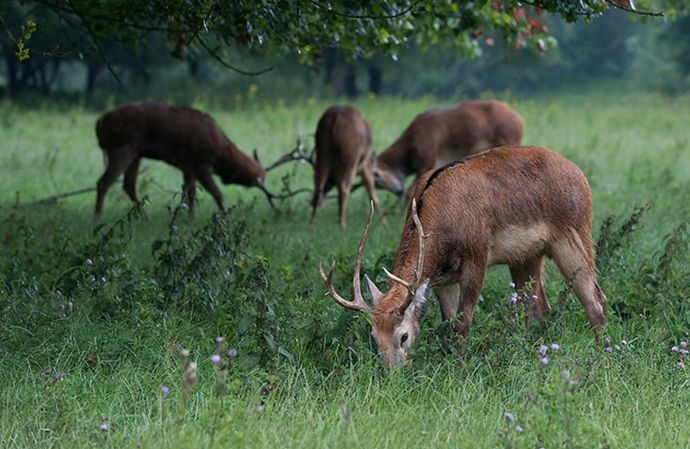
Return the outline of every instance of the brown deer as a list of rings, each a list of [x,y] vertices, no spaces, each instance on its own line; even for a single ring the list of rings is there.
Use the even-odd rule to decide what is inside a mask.
[[[518,113],[504,102],[493,101],[469,101],[453,107],[433,109],[417,116],[397,140],[374,160],[374,174],[377,186],[401,195],[404,191],[404,182],[407,175],[414,174],[418,177],[430,169],[437,168],[451,161],[498,146],[509,145],[520,145],[523,134],[523,122]]]
[[[220,209],[224,210],[222,194],[213,179],[213,174],[219,175],[223,183],[258,187],[267,195],[273,207],[272,196],[264,187],[265,170],[261,166],[256,155],[254,160],[242,153],[224,133],[210,116],[194,109],[153,102],[137,102],[124,104],[103,114],[96,122],[96,132],[99,144],[107,158],[106,170],[97,183],[97,197],[95,212],[97,216],[101,213],[105,194],[120,175],[124,173],[123,188],[133,202],[137,202],[136,180],[141,159],[146,158],[162,160],[180,169],[184,177],[184,200],[191,210],[193,209],[197,180],[212,195]]]
[[[405,362],[407,353],[417,335],[427,299],[428,289],[432,288],[439,301],[443,320],[456,318],[455,331],[467,338],[487,267],[497,264],[507,264],[517,289],[527,289],[533,301],[529,314],[531,319],[540,319],[550,308],[543,289],[544,255],[554,260],[561,272],[570,282],[598,339],[600,330],[606,323],[606,299],[597,282],[591,235],[591,191],[585,176],[576,165],[557,153],[538,147],[499,147],[452,163],[423,175],[416,186],[391,273],[385,271],[392,280],[389,291],[382,293],[367,276],[367,284],[374,306],[365,303],[360,286],[360,269],[373,209],[370,213],[359,247],[353,281],[354,301],[346,300],[337,294],[332,283],[333,265],[327,276],[320,266],[321,275],[328,288],[328,295],[338,304],[350,310],[369,312],[372,316],[372,334],[384,363],[388,367]]]
[[[322,115],[318,123],[315,138],[315,158],[314,162],[315,172],[314,178],[315,184],[314,193],[312,201],[312,212],[311,221],[314,222],[317,209],[330,189],[334,187],[338,190],[340,221],[342,227],[346,227],[346,214],[348,198],[350,194],[355,176],[361,172],[364,183],[371,200],[378,209],[378,204],[370,156],[371,138],[369,126],[358,110],[350,106],[333,106]]]

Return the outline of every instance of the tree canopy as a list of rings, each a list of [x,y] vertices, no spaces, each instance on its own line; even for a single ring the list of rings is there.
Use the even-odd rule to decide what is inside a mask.
[[[103,47],[105,42],[142,43],[153,33],[164,35],[173,54],[183,57],[191,48],[203,50],[227,67],[241,71],[235,62],[222,59],[222,49],[229,47],[257,54],[293,52],[298,54],[301,61],[307,64],[319,63],[325,48],[336,47],[349,59],[366,58],[375,52],[387,54],[394,58],[402,44],[432,45],[441,44],[462,55],[478,56],[484,46],[492,46],[496,37],[501,37],[516,48],[531,48],[544,52],[553,42],[541,17],[544,12],[560,15],[568,21],[591,20],[614,8],[642,16],[668,16],[688,7],[683,0],[648,0],[635,5],[632,0],[474,0],[388,0],[373,2],[366,0],[229,0],[23,0],[21,4],[23,20],[19,29],[10,30],[3,20],[6,33],[17,43],[17,55],[21,59],[30,57],[31,53],[54,54],[85,52],[99,55],[108,63]],[[46,48],[31,40],[46,27],[59,31],[60,39]],[[7,14],[0,10],[0,18]]]

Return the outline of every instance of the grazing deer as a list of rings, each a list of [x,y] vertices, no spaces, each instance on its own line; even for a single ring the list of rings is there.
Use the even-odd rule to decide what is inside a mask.
[[[374,160],[374,176],[378,187],[387,189],[399,195],[404,192],[404,180],[409,174],[414,174],[418,177],[430,169],[437,168],[451,161],[498,146],[509,145],[520,145],[523,134],[523,122],[518,113],[505,103],[498,101],[469,101],[453,107],[433,109],[417,116],[397,140]]]
[[[543,289],[544,256],[553,259],[564,276],[569,279],[597,338],[606,321],[606,298],[597,283],[591,236],[591,191],[585,176],[577,166],[557,153],[538,147],[499,147],[452,163],[423,175],[417,183],[391,273],[386,271],[392,282],[388,291],[383,294],[370,279],[366,278],[373,307],[364,302],[360,286],[360,270],[373,210],[370,214],[359,246],[353,281],[354,301],[349,301],[338,295],[332,284],[333,264],[327,276],[320,265],[320,273],[328,288],[328,295],[338,304],[350,310],[369,312],[372,316],[372,333],[386,367],[404,363],[408,352],[417,335],[430,287],[439,299],[443,321],[456,317],[455,331],[467,338],[487,267],[497,264],[507,264],[517,289],[528,289],[533,301],[529,316],[539,320],[550,308]]]
[[[315,151],[316,157],[313,163],[315,168],[315,185],[312,203],[312,212],[311,221],[314,222],[316,211],[325,196],[332,187],[336,187],[339,194],[339,201],[340,223],[343,229],[346,225],[346,217],[347,203],[354,179],[357,174],[361,172],[369,197],[378,209],[378,201],[376,193],[370,154],[371,138],[369,126],[357,109],[349,106],[335,106],[328,109],[319,120],[315,136]]]
[[[105,194],[120,175],[124,173],[123,188],[133,202],[137,202],[136,181],[141,158],[158,159],[179,168],[184,176],[184,201],[193,209],[197,180],[214,198],[219,208],[224,210],[222,193],[214,182],[212,174],[219,175],[223,183],[259,187],[267,196],[273,207],[272,196],[264,187],[265,170],[261,166],[256,155],[254,160],[242,153],[224,133],[209,115],[187,107],[180,107],[152,102],[126,103],[103,114],[96,122],[96,132],[99,144],[107,158],[106,170],[97,183],[97,197],[95,212],[97,216],[101,213]]]

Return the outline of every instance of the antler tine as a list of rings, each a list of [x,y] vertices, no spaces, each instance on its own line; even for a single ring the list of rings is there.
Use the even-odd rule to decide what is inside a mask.
[[[360,276],[363,254],[364,249],[367,241],[371,223],[374,213],[374,205],[373,201],[370,201],[370,209],[366,225],[361,238],[357,253],[357,257],[355,265],[353,280],[354,302],[356,303],[360,302],[366,304],[363,298],[360,280]]]
[[[418,260],[417,268],[415,271],[415,278],[414,291],[420,282],[422,274],[424,258],[424,239],[429,236],[424,234],[421,222],[418,215],[417,210],[416,201],[413,197],[412,202],[412,217],[418,232],[419,243]]]
[[[384,267],[383,266],[383,270],[388,277],[392,280],[404,286],[412,293],[414,292],[413,286],[411,282],[406,281],[399,277],[393,274]]]
[[[311,156],[306,154],[304,150],[304,146],[300,138],[297,139],[296,147],[289,152],[285,154],[273,163],[265,168],[267,172],[279,166],[291,161],[298,161],[311,164],[311,165],[315,164]]]
[[[322,263],[320,261],[320,274],[324,282],[326,283],[328,290],[326,294],[332,298],[336,303],[347,309],[357,311],[370,311],[371,309],[363,300],[359,302],[355,299],[355,301],[349,301],[343,298],[336,292],[332,282],[332,277],[335,264],[335,260],[331,266],[327,275],[325,274]]]

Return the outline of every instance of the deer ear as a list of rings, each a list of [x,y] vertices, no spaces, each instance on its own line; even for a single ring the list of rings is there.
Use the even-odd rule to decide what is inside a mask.
[[[376,307],[378,301],[383,294],[369,277],[368,274],[365,274],[365,278],[370,298],[371,297],[374,307]]]
[[[410,304],[406,310],[404,314],[412,314],[416,315],[418,319],[422,317],[425,311],[427,301],[428,297],[428,288],[429,280],[428,278],[418,286],[415,290],[415,292]]]

